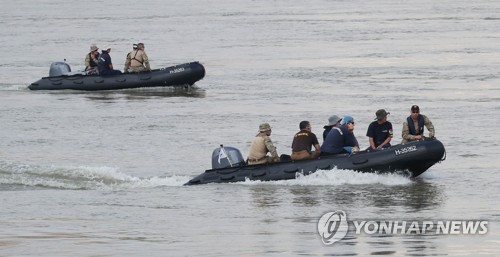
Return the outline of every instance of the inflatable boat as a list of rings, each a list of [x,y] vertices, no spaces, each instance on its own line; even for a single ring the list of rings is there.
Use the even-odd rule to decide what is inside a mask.
[[[239,150],[233,147],[221,147],[214,150],[212,154],[212,169],[208,170],[188,181],[185,185],[194,185],[210,183],[218,183],[237,182],[249,180],[255,180],[266,181],[295,179],[299,173],[306,175],[312,174],[318,170],[331,170],[335,167],[338,169],[347,169],[361,172],[380,173],[400,173],[412,177],[416,177],[423,173],[436,163],[445,159],[445,149],[442,143],[436,139],[427,139],[425,140],[396,145],[385,149],[379,150],[363,151],[352,154],[343,154],[324,156],[314,159],[295,161],[283,161],[276,163],[253,165],[246,165],[246,164]]]
[[[126,73],[114,75],[89,75],[84,72],[71,72],[70,66],[64,62],[56,62],[51,64],[49,75],[27,86],[31,90],[59,90],[66,89],[91,91],[104,90],[111,90],[146,87],[158,87],[171,86],[192,85],[203,78],[205,74],[205,68],[198,62],[194,62],[138,73]]]

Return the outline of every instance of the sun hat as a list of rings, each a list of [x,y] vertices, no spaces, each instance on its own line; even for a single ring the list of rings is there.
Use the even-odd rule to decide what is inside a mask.
[[[267,123],[263,123],[259,125],[259,132],[263,132],[271,130],[271,126]]]
[[[329,122],[328,124],[323,127],[326,127],[332,126],[334,125],[342,119],[341,117],[340,119],[340,117],[336,115],[331,115],[333,116],[330,116],[328,120]]]
[[[95,51],[99,49],[96,45],[97,44],[92,44],[90,47],[90,51]]]
[[[389,113],[390,115],[390,112],[386,112],[385,109],[379,109],[378,111],[377,109],[376,116],[375,120],[380,120],[387,116]]]

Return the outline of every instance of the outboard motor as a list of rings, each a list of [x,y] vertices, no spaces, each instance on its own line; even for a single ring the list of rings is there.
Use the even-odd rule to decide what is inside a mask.
[[[64,74],[69,74],[71,71],[70,65],[64,62],[55,62],[51,64],[49,74],[50,77],[59,76],[66,75]]]
[[[223,168],[243,166],[245,165],[245,161],[242,156],[241,152],[236,148],[232,147],[223,147],[223,145],[222,144],[220,148],[215,148],[212,154],[212,169],[219,169]]]

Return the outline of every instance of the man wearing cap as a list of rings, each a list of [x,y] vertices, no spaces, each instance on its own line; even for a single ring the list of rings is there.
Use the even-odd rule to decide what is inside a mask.
[[[147,71],[151,70],[148,57],[144,50],[145,48],[144,43],[138,43],[136,49],[135,49],[127,55],[127,61],[129,57],[130,59],[130,64],[127,71],[130,72],[140,72]]]
[[[109,54],[111,51],[111,47],[106,47],[102,49],[102,52],[99,57],[99,61],[98,66],[100,76],[101,75],[110,75],[121,74],[121,71],[113,69],[113,66],[111,58]]]
[[[324,126],[323,138],[323,142],[326,138],[326,137],[332,128],[337,126],[339,125],[341,120],[343,119],[336,115],[332,115],[334,116],[330,116],[328,120],[329,122],[328,124]]]
[[[387,114],[391,114],[383,109],[379,109],[376,113],[376,118],[369,126],[366,134],[369,138],[370,149],[381,149],[391,147],[390,142],[393,136],[393,130],[391,122],[387,121]]]
[[[98,50],[99,48],[94,44],[93,43],[90,47],[90,52],[86,55],[85,62],[85,71],[94,71],[97,69],[98,63],[99,54]],[[87,72],[90,73],[92,72]]]
[[[349,116],[345,116],[341,121],[340,126],[334,127],[332,129],[328,134],[326,138],[321,147],[321,155],[330,155],[342,153],[353,153],[359,151],[359,145],[357,140],[353,132],[354,128],[354,121],[353,117]]]
[[[300,131],[295,134],[292,144],[292,149],[291,160],[297,160],[317,158],[320,155],[321,151],[318,140],[315,134],[311,132],[312,129],[309,121],[303,121],[299,123],[299,127]],[[311,151],[312,146],[314,145],[315,151]]]
[[[253,140],[251,144],[249,154],[247,160],[248,165],[264,164],[265,163],[279,162],[280,158],[269,136],[270,136],[272,131],[270,126],[267,122],[259,125],[259,132]],[[270,151],[271,156],[266,155]]]
[[[414,104],[411,108],[411,113],[410,115],[403,124],[402,135],[403,140],[402,143],[408,143],[406,142],[421,140],[424,136],[424,125],[429,132],[429,137],[433,138],[435,135],[435,131],[434,127],[432,123],[427,116],[420,114],[419,106]]]

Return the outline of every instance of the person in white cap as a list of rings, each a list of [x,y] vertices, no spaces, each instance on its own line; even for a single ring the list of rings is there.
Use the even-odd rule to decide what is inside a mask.
[[[262,123],[259,127],[259,133],[256,135],[251,144],[249,154],[247,160],[247,164],[250,165],[262,164],[266,163],[279,162],[280,158],[270,138],[272,131],[271,126],[267,123]],[[268,152],[271,153],[271,157],[267,155]]]
[[[102,52],[99,57],[99,61],[98,66],[100,76],[101,75],[112,75],[121,74],[121,70],[115,70],[114,71],[112,62],[111,57],[109,54],[111,51],[111,47],[104,47],[103,49],[102,47]]]

